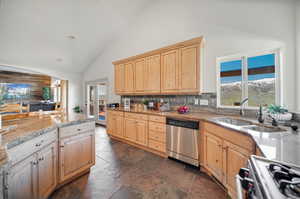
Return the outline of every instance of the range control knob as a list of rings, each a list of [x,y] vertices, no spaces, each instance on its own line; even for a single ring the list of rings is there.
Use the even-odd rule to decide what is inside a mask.
[[[246,177],[242,179],[241,182],[241,186],[242,184],[243,189],[249,191],[247,190],[252,190],[252,189],[254,185],[254,181],[251,179]]]
[[[241,168],[239,172],[239,176],[242,178],[249,177],[249,169],[247,168]]]

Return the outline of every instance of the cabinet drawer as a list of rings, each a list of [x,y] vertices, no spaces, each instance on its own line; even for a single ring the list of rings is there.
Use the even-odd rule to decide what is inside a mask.
[[[129,113],[125,113],[125,117],[127,118],[139,120],[148,120],[148,115],[143,114]]]
[[[156,116],[150,115],[149,117],[149,121],[155,122],[166,123],[166,118],[161,116]]]
[[[59,128],[59,138],[63,138],[71,136],[85,132],[90,131],[94,131],[95,129],[95,122],[93,121],[94,122],[89,122],[78,124],[71,125],[66,127]]]
[[[12,148],[7,151],[9,157],[13,165],[18,162],[29,156],[34,153],[38,151],[44,147],[57,140],[58,135],[57,134],[57,129],[54,130],[49,132],[43,135],[37,137],[24,143],[19,145]]]
[[[111,115],[115,116],[119,116],[123,117],[124,116],[124,112],[120,111],[108,111],[108,114]]]
[[[245,149],[251,152],[254,152],[254,144],[251,138],[248,136],[241,133],[237,132],[236,131],[227,129],[228,128],[221,127],[217,125],[209,123],[204,123],[204,127],[205,131],[224,139]]]
[[[163,143],[155,141],[156,140],[149,139],[149,143],[148,144],[149,148],[162,152],[166,152],[166,145]]]
[[[166,125],[161,123],[159,123],[149,122],[149,130],[162,132],[166,132]]]
[[[149,130],[149,139],[150,139],[164,143],[166,142],[166,133],[162,132],[155,131]]]

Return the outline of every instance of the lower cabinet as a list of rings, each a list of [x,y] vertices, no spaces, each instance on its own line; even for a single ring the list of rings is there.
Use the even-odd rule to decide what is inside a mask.
[[[239,172],[240,168],[244,167],[247,165],[247,161],[250,157],[251,153],[243,148],[226,141],[224,141],[223,146],[223,170],[225,174],[223,182],[224,184],[227,188],[230,195],[234,198],[236,197],[236,183],[235,178],[236,176]]]
[[[208,133],[205,133],[204,141],[205,149],[204,160],[205,158],[205,166],[217,179],[221,181],[223,180],[222,163],[222,139],[219,138]]]
[[[129,118],[125,118],[124,121],[124,138],[128,140],[144,146],[147,146],[148,144],[148,121],[142,120],[133,119]]]
[[[56,142],[41,150],[38,154],[38,185],[39,183],[38,190],[38,198],[47,198],[55,188],[57,184],[57,144]]]
[[[111,135],[121,138],[125,137],[124,136],[124,131],[123,133],[124,125],[124,118],[122,114],[114,114],[111,110],[108,114],[107,132]]]
[[[57,143],[55,142],[42,149],[38,152],[31,155],[25,159],[17,163],[10,168],[6,173],[6,198],[11,199],[28,199],[43,198],[47,198],[56,186],[57,168]]]
[[[216,127],[213,125],[207,125],[204,131],[204,167],[226,187],[230,196],[233,198],[236,198],[236,191],[235,178],[241,168],[247,166],[247,161],[252,154],[254,154],[255,148],[252,142],[252,147],[249,143],[244,145],[239,144],[244,140],[248,140],[248,137],[243,137],[237,132],[231,131],[227,129],[224,129],[218,126]],[[235,139],[238,137],[240,139]]]
[[[75,176],[88,169],[95,164],[95,135],[94,131],[90,131],[92,132],[87,132],[69,137],[63,138],[59,141],[59,184]]]

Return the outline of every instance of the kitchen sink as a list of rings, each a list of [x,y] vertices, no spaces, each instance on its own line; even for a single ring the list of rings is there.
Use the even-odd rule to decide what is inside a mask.
[[[229,118],[217,118],[216,121],[218,122],[222,122],[233,125],[240,126],[245,126],[252,125],[253,123],[249,121],[239,119]]]
[[[243,127],[243,128],[255,131],[262,132],[272,133],[272,132],[276,133],[274,132],[282,132],[287,130],[278,127],[266,126],[252,125],[254,126],[247,126]]]

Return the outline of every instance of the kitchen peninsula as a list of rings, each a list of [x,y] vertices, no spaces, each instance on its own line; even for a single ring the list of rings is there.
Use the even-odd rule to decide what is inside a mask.
[[[68,114],[56,112],[47,112],[41,115],[37,114],[20,119],[3,121],[3,129],[8,131],[2,133],[2,147],[3,151],[1,159],[1,176],[3,184],[3,193],[0,197],[9,198],[46,198],[57,188],[88,172],[90,168],[95,164],[95,122],[82,114]]]

